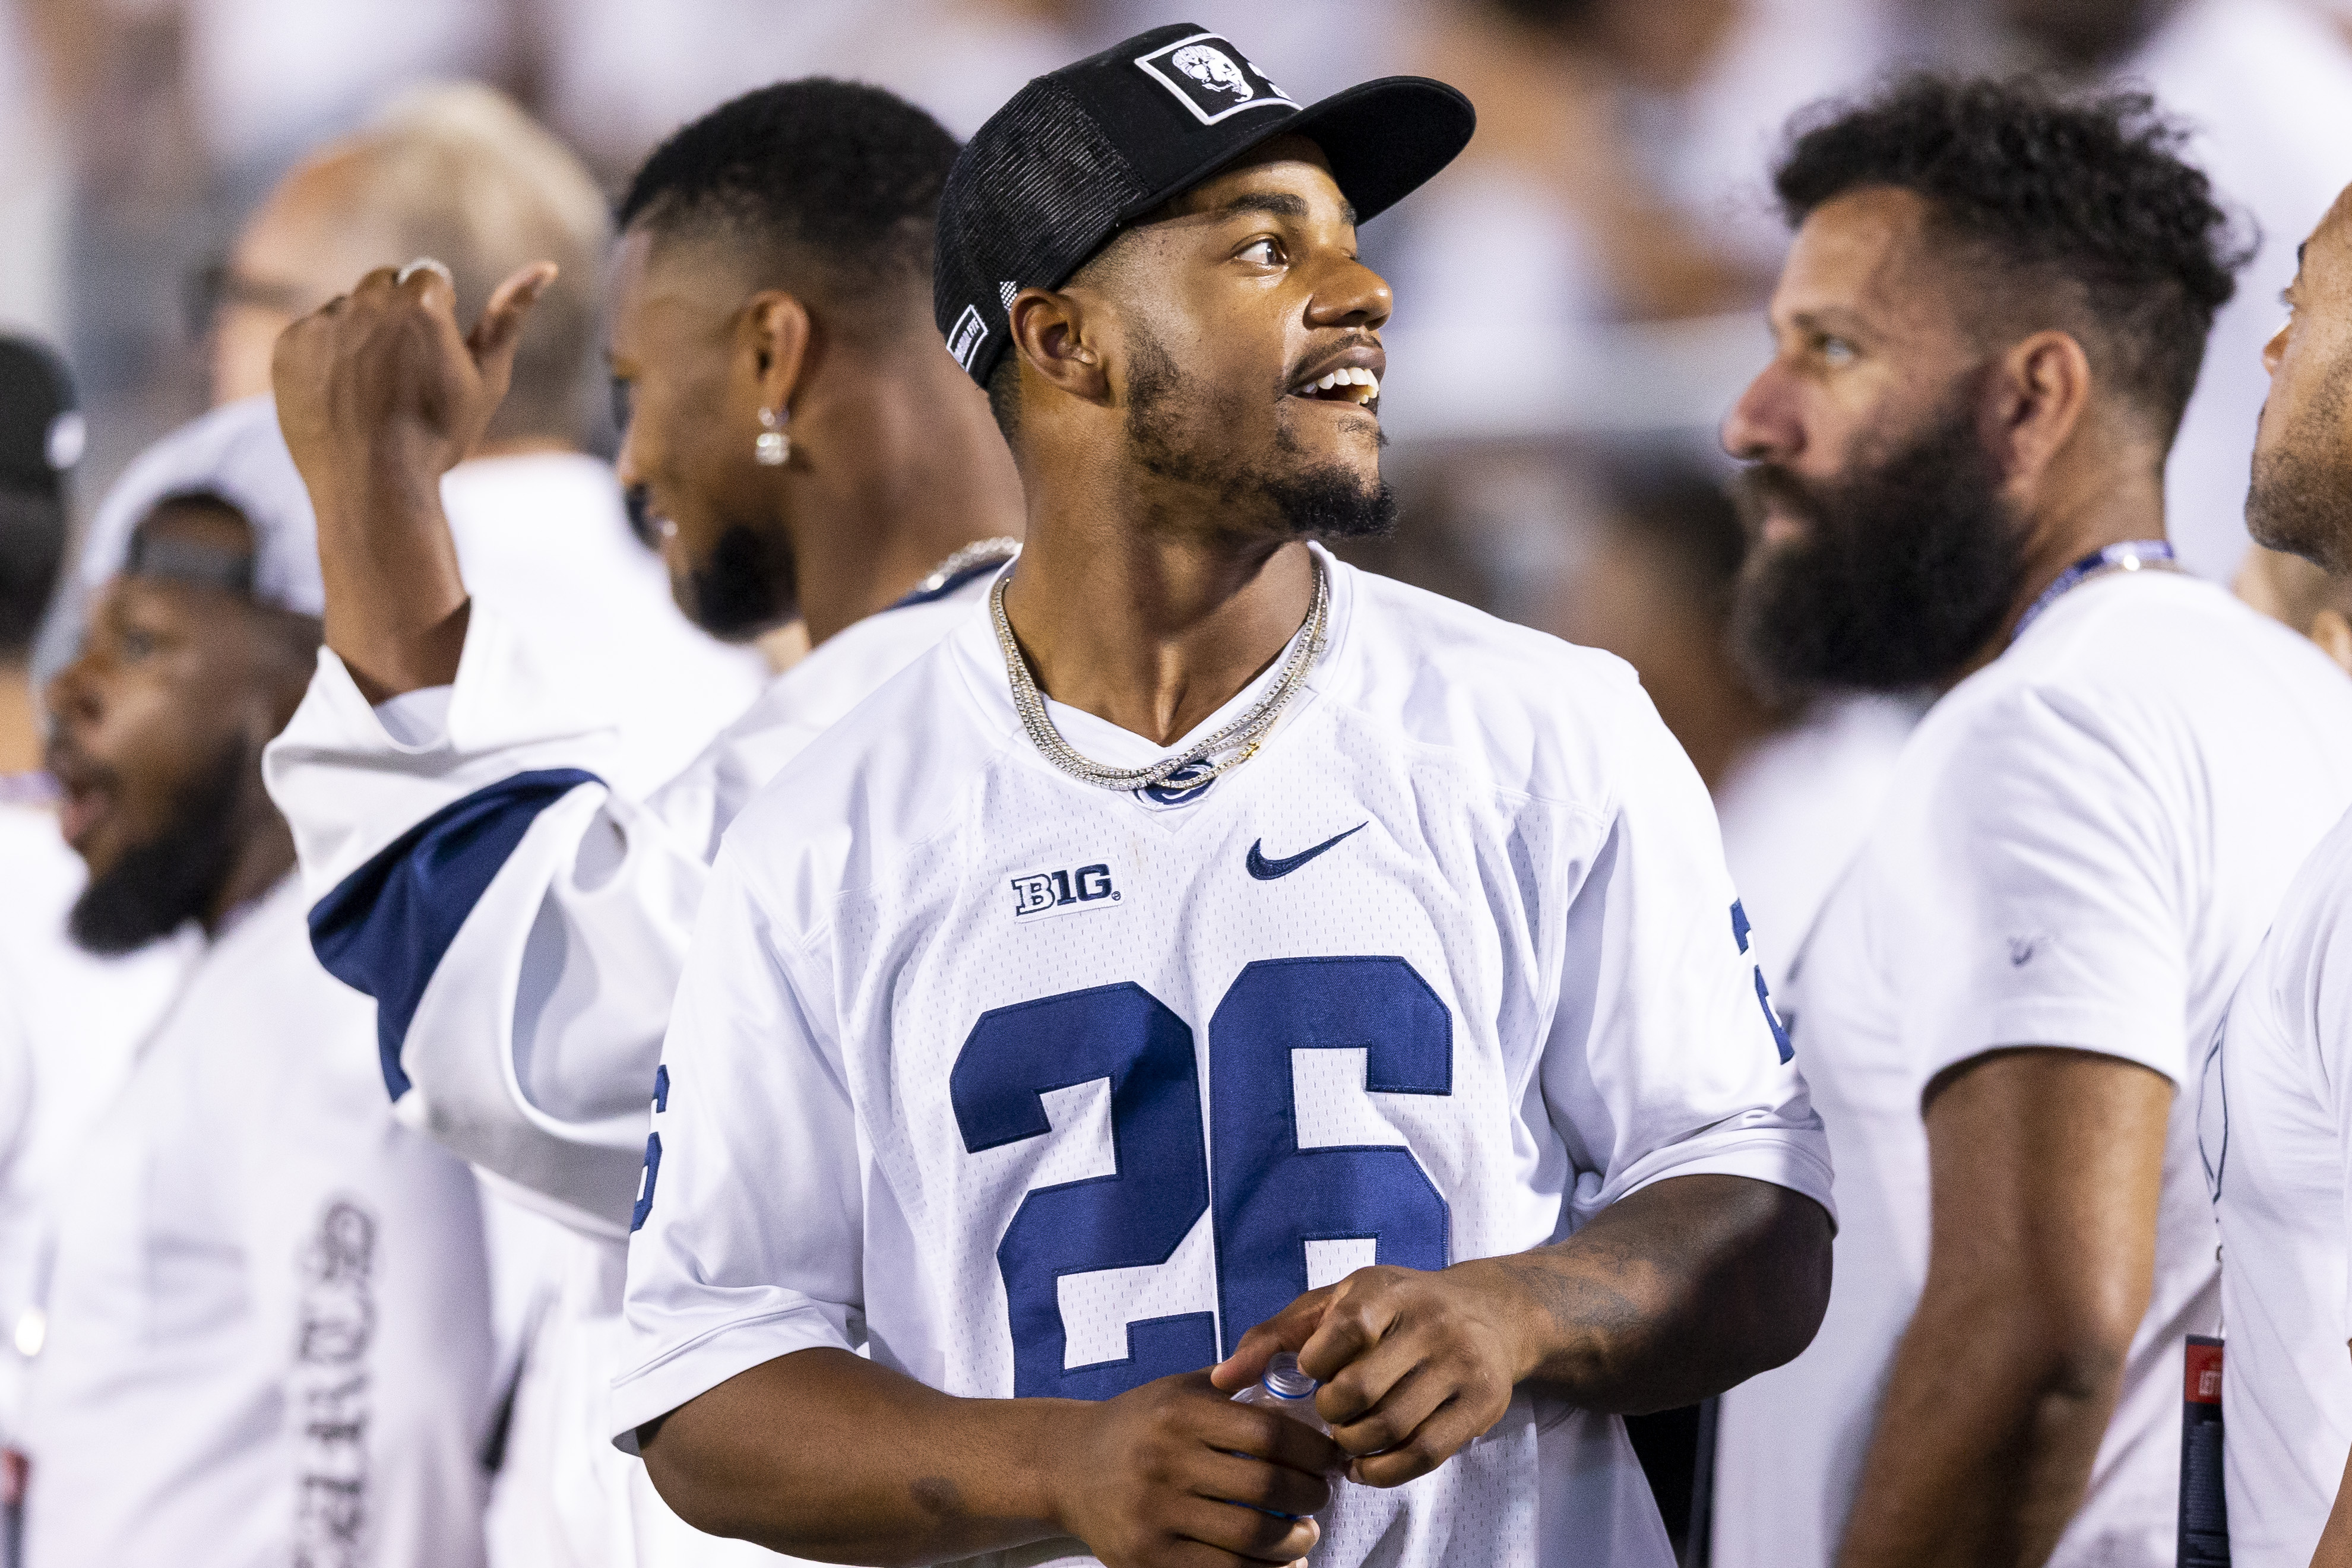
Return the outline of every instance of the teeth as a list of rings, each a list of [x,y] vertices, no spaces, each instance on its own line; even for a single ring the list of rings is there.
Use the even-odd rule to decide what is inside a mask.
[[[1328,392],[1339,386],[1360,386],[1369,389],[1368,395],[1357,401],[1368,402],[1379,397],[1379,380],[1373,371],[1362,367],[1344,367],[1327,373],[1313,384],[1313,391],[1319,392]]]

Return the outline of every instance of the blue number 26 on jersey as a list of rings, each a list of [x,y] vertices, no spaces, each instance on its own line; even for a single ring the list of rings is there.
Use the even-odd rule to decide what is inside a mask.
[[[975,1023],[950,1075],[952,1103],[967,1150],[974,1153],[1047,1134],[1045,1093],[1108,1078],[1116,1171],[1029,1192],[1013,1216],[997,1254],[1008,1298],[1017,1395],[1105,1398],[1160,1376],[1204,1366],[1307,1289],[1309,1240],[1370,1240],[1378,1262],[1433,1270],[1447,1263],[1448,1218],[1444,1201],[1410,1151],[1397,1146],[1301,1148],[1294,1094],[1294,1051],[1355,1049],[1364,1051],[1366,1091],[1447,1096],[1453,1090],[1452,1019],[1430,986],[1400,956],[1339,956],[1259,961],[1244,969],[1209,1020],[1213,1176],[1202,1119],[1192,1030],[1140,986],[1124,982],[990,1010]],[[1064,1276],[1161,1264],[1213,1207],[1223,1352],[1211,1314],[1200,1312],[1129,1323],[1127,1359],[1067,1368],[1058,1283]]]

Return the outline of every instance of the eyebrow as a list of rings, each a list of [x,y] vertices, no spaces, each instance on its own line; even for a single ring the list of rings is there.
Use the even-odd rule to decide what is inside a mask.
[[[1302,220],[1309,216],[1310,211],[1307,202],[1301,196],[1286,193],[1245,193],[1236,196],[1216,211],[1216,217],[1223,218],[1254,212]],[[1344,221],[1350,228],[1358,225],[1358,216],[1352,204],[1343,200],[1341,207]]]

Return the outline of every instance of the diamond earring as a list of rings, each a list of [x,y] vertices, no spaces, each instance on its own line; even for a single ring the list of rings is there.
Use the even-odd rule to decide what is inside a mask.
[[[782,465],[789,460],[792,442],[782,427],[789,419],[788,413],[763,408],[758,413],[763,431],[755,438],[754,459],[761,465],[772,467]]]

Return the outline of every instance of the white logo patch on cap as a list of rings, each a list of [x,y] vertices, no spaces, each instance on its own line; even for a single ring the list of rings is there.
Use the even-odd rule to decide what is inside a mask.
[[[959,365],[969,373],[979,349],[989,331],[976,306],[967,305],[948,337],[947,343],[950,353]]]
[[[1251,109],[1297,106],[1225,38],[1209,32],[1184,37],[1134,60],[1135,64],[1175,96],[1204,125],[1213,125],[1235,113]]]

